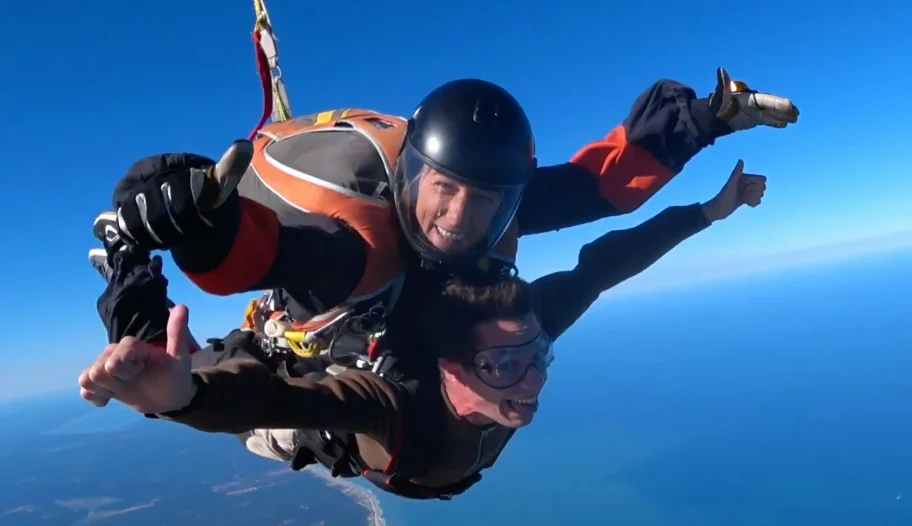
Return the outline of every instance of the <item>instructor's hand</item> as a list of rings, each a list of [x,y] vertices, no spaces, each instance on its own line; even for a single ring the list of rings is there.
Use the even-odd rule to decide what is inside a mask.
[[[708,220],[712,222],[724,219],[728,217],[741,206],[745,204],[754,208],[760,204],[766,189],[766,176],[754,174],[743,174],[744,160],[738,160],[733,171],[723,187],[715,197],[703,205],[703,210]]]
[[[724,68],[718,68],[716,89],[710,98],[710,106],[718,118],[724,121],[735,131],[745,130],[758,126],[768,126],[778,128],[784,128],[790,124],[796,123],[800,113],[798,107],[787,98],[768,93],[759,92],[750,88],[746,83],[732,80]]]
[[[163,413],[181,409],[189,405],[197,390],[192,377],[189,350],[188,309],[180,304],[171,310],[167,327],[167,342],[164,349],[131,337],[126,337],[116,344],[109,344],[95,362],[81,373],[79,380],[81,397],[99,407],[106,406],[111,399],[116,399],[138,412],[149,414]]]
[[[203,156],[186,153],[160,154],[144,158],[134,163],[115,187],[113,198],[119,236],[129,244],[147,250],[166,249],[212,234],[209,230],[213,225],[206,215],[223,206],[229,199],[236,196],[236,189],[252,159],[254,151],[251,142],[240,140],[233,143],[218,162]]]

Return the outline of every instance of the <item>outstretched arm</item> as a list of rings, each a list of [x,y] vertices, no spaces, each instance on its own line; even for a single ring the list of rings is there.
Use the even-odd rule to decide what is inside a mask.
[[[224,165],[202,156],[187,154],[162,154],[144,158],[133,164],[115,188],[113,201],[118,229],[131,245],[148,250],[169,249],[180,269],[201,289],[212,294],[227,295],[245,291],[284,288],[301,297],[310,297],[323,306],[338,305],[353,291],[363,276],[367,257],[366,244],[359,234],[331,217],[299,210],[286,203],[283,198],[261,181],[254,169],[240,162]],[[227,173],[225,186],[212,185],[207,174],[213,170]],[[229,154],[240,150],[233,145],[225,157],[233,159]]]
[[[765,190],[766,180],[764,176],[743,174],[743,162],[739,161],[727,182],[716,196],[704,204],[670,207],[638,226],[629,229],[610,232],[581,248],[577,265],[573,270],[551,273],[531,283],[541,297],[542,309],[541,317],[544,328],[554,338],[559,337],[582,316],[603,292],[644,271],[684,240],[707,228],[713,222],[727,218],[743,204],[753,207],[759,205]]]
[[[715,140],[736,130],[744,130],[760,125],[782,128],[797,120],[798,110],[789,100],[751,90],[744,83],[732,82],[722,68],[718,72],[716,92],[712,97],[698,98],[692,88],[668,79],[656,82],[636,99],[626,119],[605,137],[584,146],[567,163],[539,168],[526,189],[517,217],[519,236],[552,231],[634,211],[658,192],[665,184],[682,171],[687,162]]]
[[[539,278],[532,283],[540,297],[542,306],[541,318],[544,329],[555,339],[572,326],[591,306],[603,292],[644,271],[681,242],[706,228],[710,224],[700,204],[687,206],[669,207],[641,225],[625,230],[612,231],[581,248],[577,266],[572,270],[556,272]]]
[[[710,108],[708,98],[698,99],[694,90],[678,82],[663,80],[652,85],[636,99],[626,119],[603,138],[585,145],[567,163],[539,168],[528,185],[517,216],[520,236],[551,231],[587,223],[606,217],[629,213],[637,209],[680,172],[689,160],[716,139],[733,132],[726,123],[716,118]]]
[[[259,428],[326,429],[365,434],[385,443],[398,439],[403,410],[410,410],[413,397],[402,393],[398,386],[371,372],[351,369],[318,381],[301,378],[283,379],[255,359],[240,357],[227,359],[215,365],[193,369],[189,350],[188,311],[185,306],[176,306],[168,315],[164,349],[137,338],[126,338],[108,345],[93,363],[78,377],[82,397],[101,408],[114,398],[141,414],[178,421],[201,431],[239,433]]]
[[[212,219],[213,226],[208,236],[197,236],[170,249],[176,264],[195,285],[211,294],[228,295],[240,292],[284,288],[303,298],[312,297],[324,307],[340,304],[355,288],[363,276],[367,255],[367,244],[354,230],[329,217],[306,213],[280,213],[284,202],[261,182],[254,173],[248,173],[241,182],[236,200],[227,202]]]
[[[330,376],[318,382],[305,378],[282,378],[257,361],[243,358],[233,358],[213,366],[195,369],[193,373],[197,390],[190,404],[183,409],[158,415],[158,417],[176,421],[201,431],[239,433],[261,428],[320,429],[331,429],[374,436],[393,436],[401,398],[393,385],[374,375],[357,371],[347,371],[338,376]]]

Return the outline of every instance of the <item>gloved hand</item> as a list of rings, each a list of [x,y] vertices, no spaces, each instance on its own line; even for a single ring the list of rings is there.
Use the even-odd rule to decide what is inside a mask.
[[[724,68],[718,68],[717,73],[717,84],[714,92],[710,97],[710,108],[715,112],[717,117],[725,122],[735,131],[745,130],[760,125],[783,128],[790,124],[796,123],[799,115],[799,109],[788,99],[771,94],[758,92],[749,88],[745,82],[731,80]]]
[[[116,186],[113,199],[119,230],[129,244],[148,250],[169,248],[203,234],[213,225],[205,216],[223,205],[236,194],[236,188],[253,158],[253,146],[249,141],[240,140],[233,143],[217,163],[204,156],[182,153],[157,155],[144,158],[134,163]]]
[[[169,308],[173,306],[167,295],[168,280],[162,275],[162,260],[159,255],[150,259],[148,253],[140,249],[128,249],[119,251],[109,256],[110,265],[113,271],[108,285],[97,301],[97,311],[107,331],[109,343],[116,343],[129,336],[148,342],[160,342],[166,340],[166,330],[169,317]]]

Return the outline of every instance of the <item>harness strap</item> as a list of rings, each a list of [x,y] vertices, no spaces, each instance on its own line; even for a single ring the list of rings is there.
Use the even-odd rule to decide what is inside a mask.
[[[433,488],[425,487],[414,484],[405,476],[400,474],[386,475],[381,472],[368,470],[363,473],[363,477],[382,490],[402,497],[419,500],[427,500],[434,499],[449,501],[455,496],[462,494],[472,486],[481,480],[482,476],[479,472],[456,483],[441,487]]]
[[[279,352],[287,351],[297,357],[306,359],[326,355],[347,367],[350,361],[366,358],[370,362],[374,362],[381,348],[379,342],[385,333],[388,306],[395,303],[397,291],[395,287],[391,287],[359,303],[346,305],[315,317],[303,323],[294,318],[292,306],[286,292],[280,289],[271,290],[249,303],[244,313],[242,327],[252,329],[262,336],[267,347]]]
[[[260,43],[261,35],[260,31],[254,30],[252,37],[254,41],[258,73],[261,80],[264,100],[264,110],[257,124],[248,136],[248,140],[252,142],[263,127],[270,116],[274,102],[273,96],[270,83],[270,74],[267,59]]]
[[[297,471],[313,464],[320,464],[327,468],[333,477],[349,478],[362,476],[381,490],[411,499],[426,500],[430,499],[449,500],[462,493],[481,480],[481,473],[476,473],[460,481],[443,487],[431,488],[412,483],[411,479],[424,473],[444,454],[446,426],[445,415],[438,406],[442,401],[419,392],[423,383],[400,370],[398,358],[388,353],[381,353],[370,371],[400,386],[408,395],[402,398],[406,402],[412,402],[412,406],[404,409],[403,413],[413,421],[402,422],[399,434],[402,439],[397,449],[392,452],[390,464],[384,470],[373,470],[360,463],[355,436],[326,430],[296,430],[294,435],[296,447],[290,463],[291,469]],[[218,351],[225,347],[240,347],[265,362],[271,361],[260,352],[259,337],[252,331],[236,330],[224,339],[211,341]],[[312,363],[312,369],[300,375],[317,382],[329,374],[326,370],[328,361],[315,358],[298,360],[298,363]],[[292,375],[278,367],[278,374],[288,377]]]
[[[339,437],[328,432],[309,431],[297,431],[295,435],[297,446],[291,461],[291,469],[298,471],[309,465],[319,463],[328,469],[333,477],[351,478],[361,476],[383,491],[407,498],[419,500],[437,499],[447,501],[463,493],[482,479],[481,473],[476,473],[458,482],[448,485],[434,488],[417,485],[411,482],[411,477],[403,472],[387,473],[381,470],[374,470],[363,467],[356,460],[356,447],[353,436]]]
[[[337,434],[329,431],[301,430],[296,432],[297,447],[291,462],[291,469],[300,470],[308,465],[318,463],[329,469],[331,476],[346,478],[362,476],[380,489],[406,498],[424,500],[430,499],[449,500],[465,491],[481,479],[481,473],[476,473],[457,483],[437,488],[424,487],[410,482],[413,477],[421,475],[442,456],[445,443],[443,435],[446,431],[445,419],[436,406],[422,404],[406,412],[417,421],[404,423],[399,435],[405,439],[391,455],[391,463],[383,470],[370,469],[358,461],[357,443],[353,434]],[[420,382],[411,379],[407,380],[397,366],[398,358],[384,352],[373,365],[372,372],[399,385],[411,394],[406,399],[416,401],[434,399],[422,397],[417,391],[420,387]],[[329,373],[322,371],[305,375],[317,382]]]

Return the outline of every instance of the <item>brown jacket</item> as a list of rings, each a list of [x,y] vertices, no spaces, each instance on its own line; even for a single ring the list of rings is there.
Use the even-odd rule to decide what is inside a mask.
[[[265,366],[254,360],[233,358],[211,367],[195,369],[196,380],[202,387],[194,401],[184,410],[161,416],[207,432],[241,433],[258,428],[328,429],[356,434],[362,462],[369,468],[383,470],[391,460],[391,453],[423,445],[418,432],[422,426],[434,425],[438,415],[423,414],[417,409],[428,405],[414,403],[417,396],[441,395],[441,391],[431,386],[417,394],[372,373],[351,369],[317,382],[301,378],[287,379],[274,374]],[[670,207],[644,223],[631,229],[610,232],[582,248],[577,266],[572,270],[550,274],[531,283],[541,297],[543,311],[539,314],[544,329],[556,340],[586,311],[602,292],[643,271],[679,243],[707,227],[708,223],[699,204],[682,207]],[[478,427],[455,415],[446,397],[442,396],[443,402],[436,407],[447,407],[445,445],[439,462],[413,483],[429,487],[440,487],[458,482],[492,464],[506,445],[512,431],[501,426]]]
[[[419,413],[429,404],[413,404],[409,397],[417,396],[396,384],[371,372],[349,369],[336,376],[329,376],[317,382],[303,378],[283,378],[270,372],[268,368],[255,360],[237,358],[225,361],[215,366],[195,370],[196,379],[201,388],[192,404],[182,411],[158,416],[207,432],[241,433],[256,428],[326,429],[356,434],[360,460],[371,469],[384,470],[391,461],[391,454],[399,451],[409,429],[433,419]],[[431,467],[425,475],[412,480],[416,485],[434,488],[455,484],[492,464],[508,441],[510,430],[498,425],[480,427],[456,416],[440,386],[440,392],[447,409],[445,441],[439,463]]]

